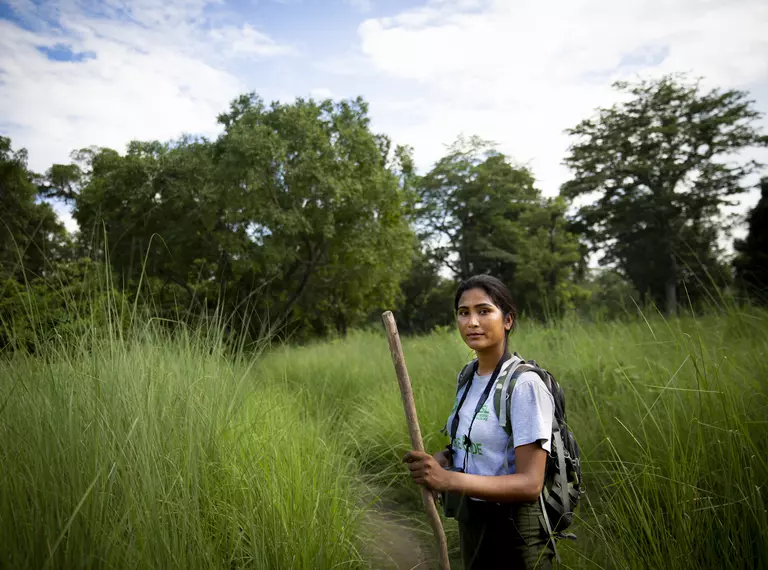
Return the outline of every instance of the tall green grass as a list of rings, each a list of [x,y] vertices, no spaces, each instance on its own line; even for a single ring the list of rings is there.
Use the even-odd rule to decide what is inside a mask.
[[[389,507],[412,517],[419,538],[431,545],[417,490],[409,481],[399,460],[409,447],[402,406],[385,337],[377,331],[352,333],[348,338],[299,348],[283,347],[250,356],[226,351],[217,331],[171,333],[149,323],[125,335],[118,326],[99,329],[77,341],[46,341],[34,357],[19,351],[0,359],[0,566],[11,568],[366,568],[377,532],[364,523],[371,496],[382,495]],[[766,504],[768,428],[768,314],[759,310],[734,310],[666,321],[658,315],[634,322],[592,323],[564,320],[554,327],[522,323],[510,347],[550,369],[566,389],[569,421],[582,449],[587,492],[578,510],[577,542],[560,543],[565,565],[574,568],[767,568],[768,549]],[[403,342],[426,446],[435,451],[446,443],[439,431],[453,402],[456,373],[471,354],[454,332],[444,332]],[[445,523],[455,554],[457,533],[452,520]]]
[[[297,395],[260,382],[247,359],[226,357],[218,337],[170,336],[152,327],[128,339],[107,335],[73,346],[53,346],[33,357],[16,352],[0,366],[0,568],[353,568],[363,566],[357,547],[359,519],[363,506],[355,502],[354,466],[338,442],[319,443],[327,430],[327,421],[308,417]]]

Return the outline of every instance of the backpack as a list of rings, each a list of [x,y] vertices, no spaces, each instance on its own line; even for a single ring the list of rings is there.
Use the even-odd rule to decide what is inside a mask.
[[[566,420],[565,395],[560,385],[550,373],[541,367],[533,360],[526,361],[516,353],[513,355],[518,358],[497,378],[494,393],[494,406],[501,426],[510,437],[512,430],[510,411],[512,391],[519,376],[525,372],[533,372],[538,374],[553,397],[554,403],[554,414],[551,445],[552,451],[548,457],[545,473],[545,480],[540,499],[548,531],[561,538],[577,538],[572,534],[564,532],[573,522],[573,513],[583,492],[579,448],[573,434],[568,428]],[[468,383],[474,372],[474,360],[462,369],[457,382],[457,394],[462,387]]]

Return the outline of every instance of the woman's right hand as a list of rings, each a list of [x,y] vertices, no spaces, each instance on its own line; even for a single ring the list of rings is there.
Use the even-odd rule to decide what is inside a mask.
[[[452,462],[449,450],[445,449],[441,451],[434,454],[433,456],[438,463],[439,463],[441,467],[446,468],[450,467]]]

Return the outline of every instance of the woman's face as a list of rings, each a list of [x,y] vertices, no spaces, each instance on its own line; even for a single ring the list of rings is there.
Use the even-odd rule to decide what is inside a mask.
[[[459,330],[466,344],[475,351],[479,352],[495,347],[500,343],[504,343],[506,332],[512,328],[512,315],[507,315],[506,320],[502,312],[482,288],[473,288],[464,292],[460,298],[457,313],[457,318]]]

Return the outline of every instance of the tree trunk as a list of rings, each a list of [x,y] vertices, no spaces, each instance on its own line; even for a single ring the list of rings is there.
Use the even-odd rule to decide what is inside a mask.
[[[304,238],[306,243],[309,256],[309,260],[305,264],[305,270],[300,283],[287,302],[279,314],[275,322],[269,328],[268,336],[270,336],[287,321],[293,307],[304,292],[321,258],[326,252],[327,246],[321,244],[316,250],[308,238]]]
[[[667,316],[672,316],[676,315],[677,311],[676,288],[675,278],[671,278],[667,280],[665,285],[666,293],[666,312]]]
[[[553,299],[557,298],[554,293],[557,285],[557,268],[555,260],[556,249],[555,242],[556,220],[556,214],[551,215],[551,225],[549,229],[549,240],[550,252],[552,256],[551,260],[552,266],[549,272],[548,280],[549,288],[548,294],[551,294]]]
[[[675,259],[674,254],[670,254],[670,273],[665,284],[666,302],[666,312],[667,316],[676,316],[677,312],[677,299],[676,295],[677,273],[677,263]]]

